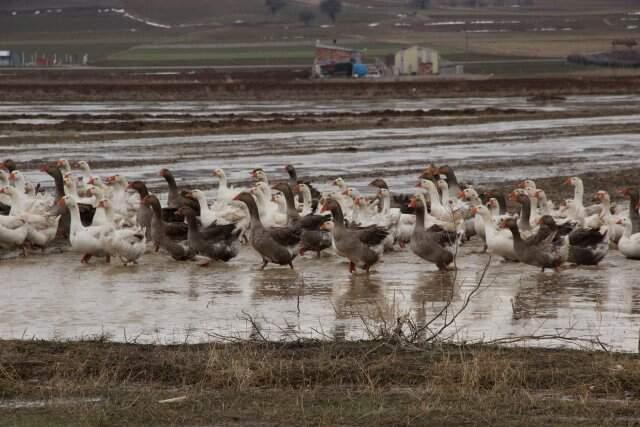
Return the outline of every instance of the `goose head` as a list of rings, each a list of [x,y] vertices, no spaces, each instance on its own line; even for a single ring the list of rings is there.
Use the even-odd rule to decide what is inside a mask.
[[[479,197],[477,192],[472,188],[467,188],[463,190],[461,190],[458,194],[458,198],[467,201],[476,199]]]
[[[601,190],[594,194],[594,199],[602,203],[603,201],[610,202],[610,196],[608,192]]]
[[[267,176],[265,172],[262,168],[256,168],[250,172],[250,174],[255,181],[262,182],[268,182]]]
[[[85,161],[83,160],[79,160],[77,164],[80,169],[84,172],[86,173],[90,173],[91,171],[89,164]]]
[[[378,178],[376,179],[375,179],[368,184],[369,186],[376,187],[380,189],[389,189],[388,185],[384,179]]]
[[[226,176],[225,172],[220,168],[215,168],[211,174],[212,176],[220,178],[225,178]]]
[[[335,186],[336,186],[342,190],[344,190],[348,187],[343,179],[344,178],[338,177],[331,183]]]
[[[448,191],[449,186],[448,185],[447,181],[441,178],[437,180],[437,187],[442,191]]]
[[[475,216],[475,215],[479,215],[484,219],[491,218],[491,213],[487,207],[488,206],[481,205],[477,205],[479,206],[476,206],[471,209],[471,213]]]
[[[536,184],[533,180],[527,179],[522,181],[519,184],[519,188],[526,189],[537,189]]]
[[[578,186],[576,185],[582,184],[582,182],[581,178],[577,177],[569,177],[563,182],[565,185]]]
[[[514,230],[518,230],[517,218],[515,217],[507,217],[502,219],[501,219],[499,223],[499,228],[506,229]]]
[[[12,172],[17,169],[17,165],[16,165],[15,161],[11,160],[12,159],[8,159],[6,160],[0,164],[0,169],[3,169],[9,171],[7,172]]]
[[[287,164],[284,168],[284,170],[288,173],[290,177],[295,177],[296,175],[296,170],[294,166],[290,164]]]
[[[56,166],[66,173],[71,172],[71,167],[69,161],[66,159],[60,159],[56,162]]]
[[[63,207],[66,206],[70,208],[76,207],[77,206],[77,202],[74,197],[69,195],[65,195],[58,201],[58,205]]]

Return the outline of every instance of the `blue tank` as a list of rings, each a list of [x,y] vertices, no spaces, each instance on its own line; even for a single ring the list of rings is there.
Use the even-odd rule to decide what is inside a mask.
[[[352,70],[353,76],[358,77],[358,78],[366,76],[368,73],[368,69],[366,65],[361,63],[355,63],[357,64],[353,64],[353,68]]]

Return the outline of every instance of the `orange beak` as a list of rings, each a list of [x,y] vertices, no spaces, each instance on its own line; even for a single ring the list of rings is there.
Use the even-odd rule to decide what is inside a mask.
[[[65,205],[65,200],[62,198],[56,203],[60,206],[64,207]]]
[[[457,196],[460,199],[464,199],[465,197],[465,193],[462,191],[460,191]]]
[[[321,214],[323,212],[327,212],[328,210],[326,206],[326,205],[323,204],[320,210]]]
[[[475,215],[479,212],[478,211],[477,207],[473,207],[471,210],[471,212],[474,216]]]
[[[416,208],[417,202],[416,198],[415,197],[411,197],[409,202],[408,207],[412,208]]]
[[[563,182],[564,185],[571,185],[571,178],[566,178]]]

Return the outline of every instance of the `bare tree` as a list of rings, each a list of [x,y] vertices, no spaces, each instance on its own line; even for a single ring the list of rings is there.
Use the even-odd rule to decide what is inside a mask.
[[[265,0],[265,4],[272,14],[274,15],[287,6],[287,0]]]
[[[303,9],[299,14],[298,16],[300,21],[304,23],[305,26],[309,26],[309,25],[316,17],[316,15],[312,10],[308,9]]]
[[[322,0],[319,6],[321,11],[328,16],[334,24],[336,21],[337,15],[341,12],[342,8],[342,0]]]

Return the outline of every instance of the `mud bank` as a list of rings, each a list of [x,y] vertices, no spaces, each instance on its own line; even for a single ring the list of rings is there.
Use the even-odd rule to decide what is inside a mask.
[[[569,78],[565,77],[500,79],[494,78],[467,80],[442,79],[409,81],[343,80],[320,81],[307,79],[281,80],[276,79],[256,80],[204,80],[198,79],[170,81],[163,80],[135,79],[126,76],[121,79],[92,79],[85,76],[83,80],[62,79],[54,80],[17,78],[4,80],[0,85],[0,101],[11,101],[18,99],[25,101],[45,100],[50,101],[76,100],[81,101],[122,100],[195,100],[252,99],[256,100],[285,99],[347,99],[408,98],[442,96],[453,97],[496,96],[518,96],[610,94],[628,94],[640,92],[640,77],[597,77],[589,76]]]

